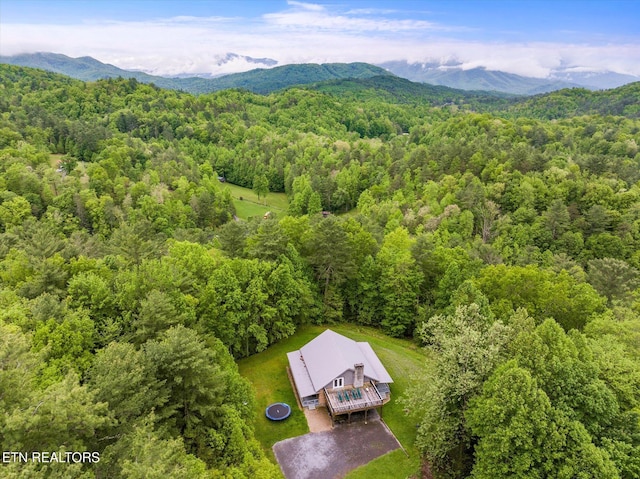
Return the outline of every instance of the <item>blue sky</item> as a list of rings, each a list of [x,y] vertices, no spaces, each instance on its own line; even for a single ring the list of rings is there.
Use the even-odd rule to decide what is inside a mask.
[[[184,1],[154,0],[0,0],[0,55],[37,51],[52,51],[73,56],[89,55],[124,68],[142,69],[156,74],[193,73],[225,73],[256,67],[240,61],[219,65],[222,55],[231,52],[256,58],[272,58],[280,63],[364,61],[377,64],[389,60],[454,62],[465,68],[482,66],[541,78],[558,69],[608,70],[640,75],[640,1],[636,0],[528,0],[440,0],[359,0],[310,1],[262,0],[206,0]]]

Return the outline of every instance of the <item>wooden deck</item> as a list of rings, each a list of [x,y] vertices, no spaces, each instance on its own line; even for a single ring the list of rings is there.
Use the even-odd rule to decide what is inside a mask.
[[[359,388],[348,387],[336,389],[324,389],[327,406],[333,418],[337,415],[348,414],[353,412],[362,411],[379,407],[388,402],[389,398],[383,398],[376,388],[372,383],[368,382],[363,387]],[[352,393],[359,391],[359,396]]]

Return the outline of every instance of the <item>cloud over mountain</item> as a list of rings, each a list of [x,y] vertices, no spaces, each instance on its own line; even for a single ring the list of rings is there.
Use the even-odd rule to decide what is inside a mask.
[[[419,3],[412,2],[413,11],[400,2],[398,8],[365,8],[358,4],[354,6],[289,1],[283,9],[279,2],[266,12],[236,16],[228,14],[184,14],[169,16],[151,13],[144,18],[118,19],[96,16],[80,21],[30,23],[26,21],[3,21],[0,31],[0,54],[7,55],[25,52],[54,51],[73,56],[89,55],[122,68],[141,70],[160,75],[203,74],[216,75],[249,70],[257,66],[250,59],[271,59],[280,65],[290,63],[365,62],[377,64],[394,60],[413,62],[439,62],[453,58],[459,63],[458,67],[468,70],[480,67],[533,77],[546,78],[558,69],[581,69],[589,71],[611,71],[623,74],[640,75],[640,50],[635,37],[614,41],[587,41],[573,33],[564,35],[572,41],[562,41],[557,33],[526,38],[520,34],[473,27],[453,15],[416,9]],[[227,52],[237,52],[239,58],[223,61]]]

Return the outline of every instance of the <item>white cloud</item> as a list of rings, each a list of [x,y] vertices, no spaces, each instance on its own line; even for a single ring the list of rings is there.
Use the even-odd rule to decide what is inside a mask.
[[[386,15],[390,14],[399,13],[399,10],[392,9],[370,8],[360,8],[358,9],[353,9],[349,10],[344,14],[353,15]]]
[[[382,12],[378,12],[376,17],[370,16],[374,10],[360,11],[353,11],[342,14],[332,12],[322,6],[314,5],[312,9],[309,4],[290,1],[289,5],[299,7],[280,12],[265,14],[263,17],[267,23],[279,27],[296,28],[315,31],[320,30],[330,30],[342,32],[391,32],[414,31],[423,32],[429,30],[441,30],[449,28],[434,23],[422,20],[408,20],[388,18],[384,17]],[[386,10],[386,14],[392,13]]]
[[[317,11],[324,11],[325,7],[321,5],[317,4],[312,4],[308,3],[289,0],[287,3],[292,6],[297,7],[307,10],[319,12]]]
[[[218,74],[254,68],[255,64],[239,61],[216,66],[222,55],[232,52],[257,58],[273,58],[281,64],[311,62],[345,62],[360,61],[376,63],[392,60],[419,62],[456,58],[463,68],[484,67],[528,76],[545,77],[556,68],[584,68],[640,75],[640,49],[636,44],[600,45],[551,43],[503,43],[459,40],[454,38],[460,28],[419,20],[405,20],[382,16],[383,12],[369,11],[334,12],[327,7],[312,3],[289,1],[287,10],[250,19],[184,16],[135,22],[95,22],[90,24],[60,25],[2,24],[0,31],[0,54],[7,55],[32,51],[50,51],[75,56],[88,55],[123,68],[149,71],[157,74],[202,73]]]

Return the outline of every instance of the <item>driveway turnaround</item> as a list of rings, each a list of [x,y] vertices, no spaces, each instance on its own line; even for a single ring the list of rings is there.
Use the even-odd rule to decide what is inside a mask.
[[[280,441],[273,446],[273,450],[286,479],[331,479],[344,477],[350,470],[365,464],[382,455],[400,447],[399,443],[386,426],[377,418],[370,418],[367,425],[360,421],[349,424],[339,424],[329,431],[308,434]]]

